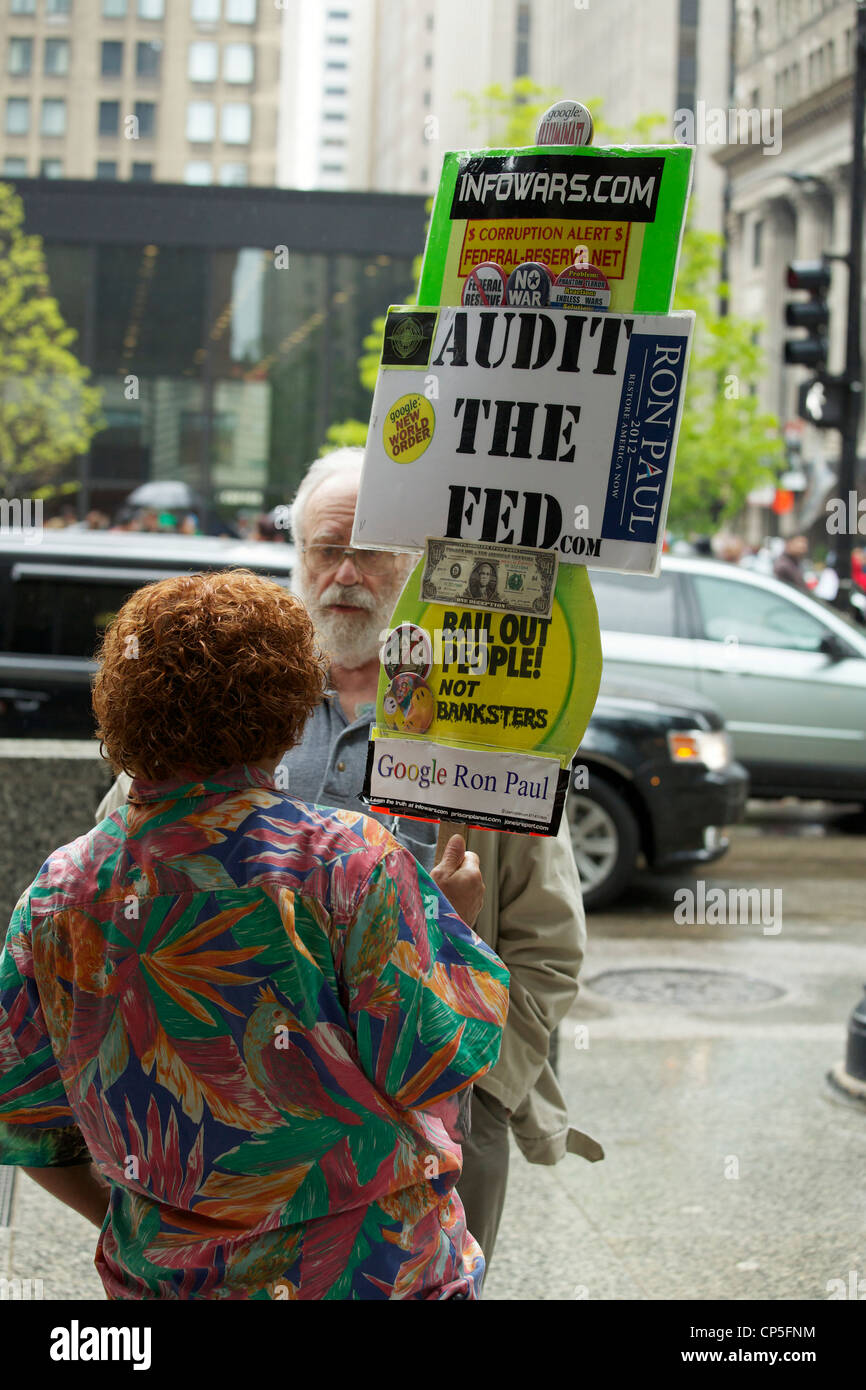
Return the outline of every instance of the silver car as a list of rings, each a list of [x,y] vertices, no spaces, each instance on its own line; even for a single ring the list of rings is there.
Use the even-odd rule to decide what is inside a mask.
[[[792,587],[748,569],[709,560],[665,557],[658,579],[592,571],[591,580],[600,613],[605,675],[626,683],[637,695],[646,679],[702,694],[718,706],[734,742],[735,757],[749,770],[753,797],[793,796],[866,803],[866,636],[831,608]]]

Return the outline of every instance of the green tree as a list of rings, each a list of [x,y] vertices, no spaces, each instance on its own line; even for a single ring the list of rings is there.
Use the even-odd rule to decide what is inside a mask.
[[[692,532],[712,531],[741,512],[749,492],[775,475],[768,470],[783,458],[778,419],[760,409],[756,389],[765,368],[765,354],[756,341],[760,324],[718,312],[718,297],[726,297],[729,289],[719,279],[722,238],[690,227],[684,235],[673,308],[695,310],[696,323],[668,517],[670,529]]]
[[[41,238],[23,232],[24,212],[21,200],[10,185],[0,183],[0,495],[11,496],[43,489],[76,456],[86,451],[95,432],[102,427],[100,390],[88,384],[90,375],[71,349],[77,335],[65,322],[55,298],[51,295]]]

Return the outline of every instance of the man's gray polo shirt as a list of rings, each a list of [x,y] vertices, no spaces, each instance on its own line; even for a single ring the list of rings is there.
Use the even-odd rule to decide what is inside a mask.
[[[385,825],[428,871],[433,867],[439,823],[409,820],[371,811],[361,798],[366,765],[369,734],[374,714],[373,705],[364,706],[362,715],[349,724],[335,692],[329,692],[306,723],[301,743],[285,754],[281,762],[288,774],[287,792],[298,799],[325,807],[357,811],[373,817]]]

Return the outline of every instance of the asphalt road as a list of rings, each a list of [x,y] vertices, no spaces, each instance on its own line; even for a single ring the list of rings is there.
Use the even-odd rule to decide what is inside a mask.
[[[865,826],[814,807],[766,806],[736,831],[729,856],[701,874],[707,889],[753,889],[767,891],[757,920],[677,924],[673,915],[685,887],[700,895],[696,877],[642,878],[615,908],[592,916],[580,998],[560,1032],[560,1074],[574,1124],[603,1142],[607,1157],[593,1166],[572,1155],[555,1167],[532,1166],[513,1148],[509,1191],[499,1241],[486,1281],[485,1297],[499,1300],[638,1299],[821,1299],[860,1280],[866,1297],[866,1205],[862,1194],[866,1158],[866,1111],[838,1098],[826,1084],[826,1073],[844,1054],[847,1018],[866,978],[863,920],[866,911]],[[94,1231],[19,1174],[11,1230],[0,1231],[0,1274],[42,1279],[44,1298],[101,1299],[102,1287],[92,1265]]]

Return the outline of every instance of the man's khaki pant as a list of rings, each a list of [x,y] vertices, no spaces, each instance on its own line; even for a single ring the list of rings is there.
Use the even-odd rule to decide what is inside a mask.
[[[488,1268],[491,1262],[503,1209],[507,1184],[509,1153],[509,1126],[504,1107],[492,1096],[476,1087],[473,1091],[471,1106],[471,1130],[469,1139],[463,1147],[463,1170],[457,1188],[465,1210],[467,1227],[482,1249]]]

